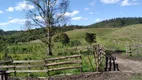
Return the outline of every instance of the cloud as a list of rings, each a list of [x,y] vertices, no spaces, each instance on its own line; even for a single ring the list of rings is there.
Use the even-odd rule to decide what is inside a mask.
[[[95,14],[93,12],[89,12],[89,14],[92,14],[90,15]]]
[[[134,5],[138,5],[140,3],[135,2],[138,0],[130,0],[132,1],[127,0],[123,0],[123,3],[122,1],[121,6],[127,6]]]
[[[3,13],[4,13],[4,12],[0,10],[0,14]]]
[[[6,11],[13,12],[14,10],[14,8],[12,7],[8,7],[10,8],[6,9]]]
[[[103,20],[99,18],[98,17],[95,21],[95,22],[99,22]]]
[[[101,0],[99,1],[105,4],[113,4],[119,2],[121,0]]]
[[[15,18],[17,19],[13,19],[9,21],[7,22],[9,23],[15,23],[20,24],[24,24],[27,19],[21,19]]]
[[[10,7],[7,9],[6,10],[6,11],[13,12],[14,10],[18,11],[29,10],[36,8],[32,5],[28,4],[28,2],[26,1],[22,1],[24,2],[20,2],[14,7]]]
[[[94,6],[96,2],[95,0],[89,4],[92,6]]]
[[[12,19],[12,17],[8,17],[8,19]]]
[[[10,23],[0,23],[0,26],[5,26],[9,24]]]
[[[85,11],[88,11],[90,9],[88,8],[84,8]]]
[[[25,10],[29,10],[34,9],[34,6],[27,3],[29,2],[26,1],[22,1],[24,2],[19,2],[15,8],[15,10],[20,11]]]
[[[0,23],[0,26],[6,26],[10,24],[25,24],[25,21],[28,19],[20,19],[16,18],[14,19],[7,21],[9,22]]]
[[[72,20],[88,20],[88,18],[77,17],[73,17],[75,18],[72,18]]]
[[[78,14],[80,11],[74,10],[76,11],[71,12],[67,12],[66,11],[65,16],[72,17]]]
[[[36,16],[35,19],[38,19],[40,21],[44,21],[44,19],[40,16]]]

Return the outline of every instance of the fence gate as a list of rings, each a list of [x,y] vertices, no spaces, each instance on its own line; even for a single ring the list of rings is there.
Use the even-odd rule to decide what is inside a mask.
[[[0,80],[8,80],[8,73],[7,75],[6,71],[2,70],[0,72]]]
[[[113,57],[109,51],[109,53],[105,51],[105,49],[101,46],[98,44],[99,45],[94,45],[93,48],[93,53],[95,61],[96,69],[97,73],[98,72],[102,71],[101,67],[104,66],[104,71],[119,71],[118,64],[115,62],[116,58],[117,57]]]
[[[7,80],[8,76],[7,78],[7,73],[14,73],[15,77],[17,73],[28,73],[28,74],[32,73],[36,73],[43,72],[48,74],[48,78],[49,77],[53,75],[50,75],[50,72],[63,70],[76,69],[80,69],[81,72],[82,70],[82,60],[81,55],[70,55],[72,56],[67,56],[52,58],[47,59],[43,60],[27,60],[13,61],[9,64],[4,64],[6,63],[4,62],[1,63],[5,63],[0,65],[0,69],[5,70],[7,71],[0,71],[0,80]]]

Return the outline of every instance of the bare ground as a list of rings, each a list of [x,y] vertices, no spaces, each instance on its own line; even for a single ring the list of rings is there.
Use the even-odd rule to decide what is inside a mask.
[[[142,73],[142,62],[138,61],[131,60],[127,59],[117,58],[117,61],[116,61],[119,65],[121,69],[119,70],[124,71],[131,71],[137,73]]]
[[[52,80],[133,80],[133,77],[138,76],[142,76],[142,61],[140,60],[141,61],[137,60],[129,59],[125,57],[121,56],[121,54],[114,54],[113,57],[114,55],[117,59],[116,61],[119,65],[119,67],[120,71],[118,72],[112,72],[96,73],[83,73],[78,75],[64,76],[56,77],[50,79]],[[138,79],[138,80],[142,80],[142,77]],[[136,78],[135,80],[137,80]]]
[[[137,60],[129,59],[120,55],[121,54],[116,54],[114,56],[118,59],[116,61],[119,65],[119,67],[121,71],[125,71],[137,73],[142,73],[142,61],[141,60]]]
[[[75,75],[57,76],[55,78],[55,76],[50,78],[50,80],[133,80],[132,78],[136,76],[142,76],[142,61],[134,60],[129,59],[124,57],[119,54],[114,54],[113,57],[114,55],[117,59],[116,62],[118,63],[120,71],[116,72],[106,72],[102,73],[90,72],[83,73]],[[47,79],[25,79],[28,80],[49,80]],[[137,79],[133,79],[136,80],[142,80],[142,77],[141,77]]]
[[[125,72],[111,72],[97,73],[93,72],[95,73],[89,73],[91,72],[87,73],[84,73],[76,75],[67,76],[63,76],[51,78],[51,80],[132,80],[132,77],[136,75],[137,75],[141,76],[142,74],[138,73],[140,74]]]

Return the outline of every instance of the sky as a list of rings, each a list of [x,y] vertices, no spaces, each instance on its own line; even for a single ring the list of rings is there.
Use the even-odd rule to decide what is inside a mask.
[[[69,9],[66,13],[65,16],[69,16],[70,17],[70,21],[68,23],[69,25],[73,24],[74,25],[89,25],[104,20],[121,17],[142,17],[142,0],[70,0],[70,4]],[[16,30],[24,30],[25,28],[24,24],[26,20],[26,13],[27,9],[26,8],[27,5],[25,1],[23,0],[0,0],[0,29],[5,30],[3,31]],[[31,5],[28,5],[30,9],[34,9],[35,8]]]

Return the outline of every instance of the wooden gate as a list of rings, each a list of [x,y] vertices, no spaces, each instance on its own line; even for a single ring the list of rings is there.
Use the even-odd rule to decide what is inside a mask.
[[[110,52],[108,54],[103,47],[98,44],[99,45],[94,45],[93,48],[93,53],[95,61],[96,69],[97,73],[98,72],[102,71],[101,67],[104,66],[104,71],[119,71],[118,64],[115,62],[116,58],[117,57],[113,57]]]
[[[81,55],[63,56],[64,57],[50,58],[50,59],[45,59],[45,60],[20,60],[20,61],[13,61],[10,64],[2,64],[0,65],[0,69],[6,70],[6,73],[10,73],[11,74],[11,73],[14,73],[15,77],[17,73],[28,73],[29,74],[29,73],[39,73],[39,72],[44,72],[48,74],[48,77],[52,76],[50,75],[50,72],[52,72],[52,71],[59,71],[59,70],[80,69],[80,71],[82,71],[82,58],[81,58]],[[65,66],[62,66],[62,65],[69,65],[65,67]],[[4,62],[0,62],[0,63],[4,63]],[[54,67],[54,66],[58,66],[58,67]],[[60,65],[59,67],[58,65]],[[76,64],[76,65],[75,65]],[[52,66],[52,67],[51,67]]]

